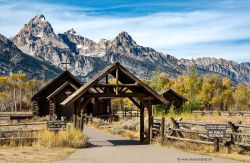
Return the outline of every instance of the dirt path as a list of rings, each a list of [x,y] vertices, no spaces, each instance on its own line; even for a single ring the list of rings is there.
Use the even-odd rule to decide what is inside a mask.
[[[159,146],[151,145],[141,145],[136,141],[125,139],[118,136],[113,135],[101,132],[101,131],[91,128],[85,128],[85,133],[90,137],[89,141],[94,147],[84,149],[80,149],[75,152],[65,160],[56,162],[59,163],[182,163],[180,162],[187,163],[191,162],[200,163],[208,162],[215,163],[237,163],[241,161],[228,160],[206,156],[189,153],[170,148],[164,148]]]

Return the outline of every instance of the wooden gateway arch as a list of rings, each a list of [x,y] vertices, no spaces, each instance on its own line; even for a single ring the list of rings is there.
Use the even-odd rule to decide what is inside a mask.
[[[76,124],[78,119],[86,113],[83,112],[87,110],[86,105],[91,101],[97,99],[127,98],[129,98],[140,110],[140,141],[144,143],[144,108],[146,108],[148,113],[149,120],[148,121],[147,141],[149,144],[152,133],[152,105],[161,104],[168,105],[169,102],[153,90],[130,72],[118,62],[117,62],[107,67],[100,72],[89,81],[77,90],[60,104],[66,107],[74,103],[74,110],[73,123]],[[111,77],[115,79],[115,84],[111,84],[109,81]]]

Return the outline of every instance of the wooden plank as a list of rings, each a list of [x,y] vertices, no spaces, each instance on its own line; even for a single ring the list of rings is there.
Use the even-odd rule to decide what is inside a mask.
[[[191,139],[177,137],[171,136],[165,136],[165,138],[177,140],[186,141],[195,143],[204,144],[212,145],[215,143],[213,142],[204,141]]]
[[[93,86],[95,87],[116,87],[117,85],[117,84],[108,84],[98,83]],[[138,85],[136,84],[119,84],[118,82],[118,88],[119,87],[138,87]]]
[[[116,95],[120,94],[119,93],[118,85],[119,81],[119,69],[117,67],[116,72]]]
[[[0,140],[18,140],[21,139],[19,140],[25,139],[23,140],[29,139],[27,140],[32,139],[39,139],[39,137],[11,137],[9,138],[0,138]]]
[[[138,98],[143,97],[141,98],[146,97],[148,97],[148,95],[144,93],[130,93],[120,94],[116,95],[116,93],[88,93],[90,94],[86,94],[85,97],[97,97],[95,98],[101,97],[105,97],[109,98],[110,97],[115,97],[113,98],[118,97],[140,97]]]
[[[39,129],[41,130],[37,129],[28,129],[26,130],[10,130],[0,131],[1,135],[3,133],[14,133],[17,132],[15,133],[29,132],[37,132],[45,129]]]
[[[25,125],[23,126],[30,125],[42,125],[46,124],[47,126],[47,122],[34,122],[30,123],[23,123],[9,124],[0,124],[0,127],[13,126],[20,126]]]

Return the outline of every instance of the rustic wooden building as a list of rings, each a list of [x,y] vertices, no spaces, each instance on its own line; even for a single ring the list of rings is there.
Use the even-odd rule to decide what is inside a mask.
[[[68,119],[66,120],[70,120],[70,116],[71,118],[73,114],[73,107],[75,106],[71,105],[67,106],[67,108],[64,108],[59,104],[63,101],[70,95],[76,91],[76,90],[82,86],[82,82],[75,77],[68,71],[66,70],[38,92],[32,97],[33,114],[36,116],[43,116],[50,115],[51,118],[53,113],[55,113],[59,119],[62,115]]]
[[[124,67],[119,63],[117,62],[105,68],[89,81],[82,86],[60,104],[65,107],[72,105],[74,106],[74,115],[73,121],[76,128],[80,121],[85,113],[88,112],[89,108],[87,108],[88,102],[97,99],[102,101],[102,107],[97,106],[97,103],[92,103],[94,104],[92,112],[95,114],[106,112],[111,115],[110,99],[115,98],[129,98],[140,110],[140,139],[143,143],[145,133],[144,128],[144,110],[146,107],[149,118],[147,134],[147,141],[150,142],[152,133],[152,105],[161,104],[168,105],[169,103],[168,101],[157,93],[131,73]],[[115,84],[110,83],[109,80],[113,78],[115,80]],[[105,110],[98,111],[101,107]]]
[[[166,108],[166,112],[168,112],[168,109],[169,111],[171,105],[173,105],[176,109],[177,111],[180,110],[181,106],[188,100],[186,98],[180,95],[173,90],[171,89],[166,89],[168,90],[161,91],[162,97],[163,97],[168,101],[170,102],[170,106],[169,104]]]

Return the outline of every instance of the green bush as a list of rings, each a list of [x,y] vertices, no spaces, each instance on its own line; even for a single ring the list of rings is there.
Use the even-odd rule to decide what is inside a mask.
[[[183,111],[186,112],[191,113],[195,110],[197,110],[201,108],[202,106],[202,104],[199,100],[195,99],[191,99],[185,103],[182,107]]]

